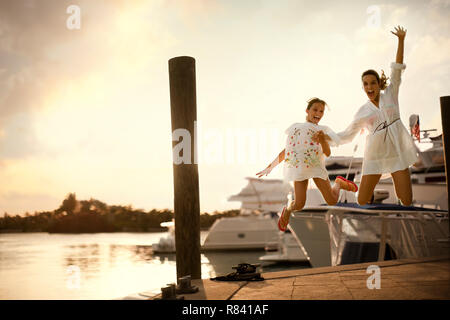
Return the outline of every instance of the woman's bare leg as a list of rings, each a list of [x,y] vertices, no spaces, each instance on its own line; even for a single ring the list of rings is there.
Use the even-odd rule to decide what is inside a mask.
[[[333,187],[332,188],[329,180],[324,180],[320,178],[313,178],[314,181],[317,187],[321,193],[325,200],[328,205],[334,205],[338,202],[339,194],[341,188],[339,183],[335,183]]]
[[[406,169],[398,171],[391,173],[392,178],[394,183],[396,195],[404,206],[410,206],[412,202],[412,188],[409,169],[407,167]]]
[[[361,179],[358,195],[358,204],[360,205],[364,205],[369,202],[373,194],[376,185],[379,181],[381,176],[381,174],[374,174],[372,175],[363,175]]]
[[[294,200],[288,206],[280,218],[279,223],[282,229],[285,229],[289,222],[291,211],[297,211],[301,210],[304,206],[306,201],[306,197],[308,182],[308,180],[304,180],[302,181],[294,181],[294,188],[295,196]]]

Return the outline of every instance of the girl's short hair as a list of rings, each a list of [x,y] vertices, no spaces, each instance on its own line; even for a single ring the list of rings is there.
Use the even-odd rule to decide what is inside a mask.
[[[307,109],[308,111],[311,108],[314,103],[320,103],[324,105],[324,107],[328,105],[327,104],[324,100],[322,100],[316,97],[314,97],[307,101],[308,102]]]
[[[382,74],[380,78],[379,74],[375,71],[376,70],[370,69],[368,70],[367,70],[362,73],[361,80],[362,80],[364,76],[368,75],[372,75],[375,76],[379,84],[381,90],[383,90],[387,87],[387,83],[388,77],[387,78],[382,69]]]

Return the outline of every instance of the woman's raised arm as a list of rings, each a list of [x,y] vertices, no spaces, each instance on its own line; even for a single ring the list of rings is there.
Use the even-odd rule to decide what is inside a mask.
[[[392,95],[398,99],[398,94],[399,88],[401,81],[401,76],[402,70],[404,70],[406,66],[403,64],[404,54],[404,42],[406,34],[406,30],[399,26],[395,28],[395,31],[390,32],[398,37],[398,44],[396,58],[396,62],[391,64],[390,85],[385,89],[385,93],[391,92]]]
[[[390,32],[392,33],[398,37],[398,44],[396,58],[396,63],[403,64],[404,45],[404,41],[406,34],[406,29],[402,29],[404,28],[400,26],[396,27],[395,28],[395,32],[393,31]]]

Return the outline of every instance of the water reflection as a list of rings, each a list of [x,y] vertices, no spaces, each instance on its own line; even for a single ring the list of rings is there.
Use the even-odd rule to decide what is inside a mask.
[[[153,255],[153,259],[161,263],[162,264],[170,262],[176,262],[176,254],[174,253],[154,253]]]
[[[126,259],[130,259],[135,262],[149,261],[153,259],[152,254],[152,250],[151,245],[131,245],[111,244],[109,247],[109,261],[111,265],[115,265],[115,263],[121,260]]]
[[[64,246],[64,267],[75,266],[79,267],[82,273],[88,276],[101,270],[101,263],[103,260],[108,261],[108,267],[114,267],[126,263],[147,263],[152,261],[155,257],[152,252],[151,245],[133,245],[111,244],[109,246],[96,244],[80,244],[76,245],[68,245]],[[175,261],[174,259],[170,259],[170,261]]]
[[[80,269],[81,274],[83,274],[86,278],[90,278],[100,271],[100,246],[97,244],[79,244],[77,245],[67,245],[63,247],[64,251],[64,261],[63,265],[65,269],[67,269],[74,266]]]
[[[134,252],[137,260],[148,261],[152,260],[153,258],[151,245],[146,246],[144,245],[137,245],[136,247],[135,245],[135,250]]]
[[[111,299],[160,288],[168,283],[176,282],[176,254],[152,254],[151,244],[156,242],[165,233],[130,233],[75,235],[36,233],[34,234],[15,234],[1,235],[0,252],[0,299]],[[242,263],[259,263],[258,258],[264,251],[252,252],[205,252],[201,254],[202,278],[206,279],[233,272],[232,266]],[[264,264],[260,271],[269,271]]]

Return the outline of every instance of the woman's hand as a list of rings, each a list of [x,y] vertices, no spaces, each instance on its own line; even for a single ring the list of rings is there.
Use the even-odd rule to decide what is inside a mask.
[[[406,35],[406,32],[407,30],[400,26],[396,27],[395,28],[395,32],[393,31],[390,32],[392,33],[398,37],[400,39],[404,39]]]
[[[391,33],[392,33],[398,37],[398,45],[396,57],[396,63],[403,64],[404,41],[406,34],[406,29],[404,29],[400,26],[396,27],[395,28],[395,32],[391,31]]]
[[[270,164],[269,166],[265,168],[265,169],[261,171],[256,174],[258,177],[259,178],[264,175],[268,176],[267,175],[272,171],[272,168]]]

